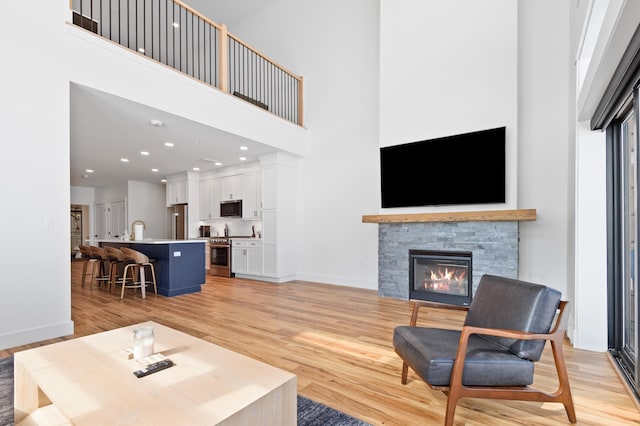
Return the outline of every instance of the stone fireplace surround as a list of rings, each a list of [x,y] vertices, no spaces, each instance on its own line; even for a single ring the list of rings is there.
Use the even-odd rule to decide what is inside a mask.
[[[409,300],[409,249],[427,250],[466,251],[472,252],[472,273],[473,291],[477,288],[480,279],[483,274],[492,274],[512,278],[518,278],[519,221],[536,219],[536,210],[512,210],[442,213],[379,215],[371,215],[363,216],[363,223],[378,223],[378,267],[379,273],[378,292],[380,296]]]

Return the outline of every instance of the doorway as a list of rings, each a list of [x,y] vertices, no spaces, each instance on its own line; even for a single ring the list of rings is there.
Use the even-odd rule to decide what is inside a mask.
[[[70,236],[71,260],[79,256],[79,246],[87,240],[89,235],[89,206],[83,205],[71,205],[70,210]]]

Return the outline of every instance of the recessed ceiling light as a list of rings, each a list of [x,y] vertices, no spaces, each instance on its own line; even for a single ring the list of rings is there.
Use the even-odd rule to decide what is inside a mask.
[[[92,169],[86,169],[85,171],[88,173],[94,173],[94,170]]]
[[[166,142],[165,141],[164,146],[169,147],[173,147],[174,145],[174,144],[170,142]]]
[[[129,162],[129,159],[125,158],[121,158],[120,161],[123,162]]]
[[[193,167],[193,171],[198,171],[201,169],[198,167]]]
[[[238,158],[242,161],[244,161],[248,159],[245,157],[242,157]]]
[[[221,166],[223,164],[220,162],[215,162],[214,164],[217,166]]]
[[[160,120],[156,119],[151,119],[149,122],[149,124],[155,127],[161,127],[165,124]]]
[[[174,28],[179,28],[180,26],[181,25],[177,22],[173,22],[172,25]]]
[[[167,179],[163,179],[165,178],[161,179],[162,184],[163,183],[166,183],[167,181]]]
[[[145,49],[141,47],[137,49],[139,50],[138,51],[141,53],[145,53]]]
[[[141,151],[140,154],[144,156],[147,156],[151,154],[147,151]]]
[[[151,171],[154,172],[159,172],[159,169],[156,168],[152,168]]]
[[[248,147],[244,146],[241,146],[240,149],[241,150],[245,151],[248,150]]]

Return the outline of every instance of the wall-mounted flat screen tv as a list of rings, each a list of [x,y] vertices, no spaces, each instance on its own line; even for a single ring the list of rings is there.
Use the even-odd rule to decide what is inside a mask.
[[[505,203],[506,190],[505,161],[505,127],[491,129],[380,148],[382,208],[425,206],[479,204]]]

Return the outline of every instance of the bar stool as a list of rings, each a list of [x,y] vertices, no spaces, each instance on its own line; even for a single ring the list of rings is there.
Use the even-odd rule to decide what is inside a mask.
[[[79,245],[79,249],[80,251],[83,264],[82,273],[81,287],[84,288],[85,284],[85,280],[87,275],[91,275],[93,280],[93,271],[94,267],[93,263],[97,261],[91,257],[90,247],[86,245]],[[90,272],[87,272],[89,263],[92,263],[92,266]]]
[[[105,283],[109,288],[109,260],[105,249],[100,247],[94,246],[90,246],[90,252],[91,256],[95,261],[93,269],[93,275],[90,287],[92,290],[94,282],[97,282],[99,289],[101,283]],[[96,272],[96,265],[98,270]]]
[[[146,255],[138,251],[125,247],[120,248],[126,259],[131,262],[126,264],[123,273],[123,277],[127,278],[127,272],[131,273],[131,282],[127,284],[126,280],[122,285],[121,300],[124,296],[125,288],[141,288],[142,298],[146,298],[146,286],[153,283],[154,291],[157,295],[157,290],[155,273],[155,269],[153,264]],[[145,268],[149,268],[151,273],[152,280],[149,282],[146,278]],[[135,281],[137,277],[140,281]]]
[[[109,262],[109,292],[113,287],[114,289],[116,284],[123,284],[126,280],[125,274],[119,275],[120,270],[124,272],[124,266],[128,261],[125,256],[123,252],[119,249],[115,247],[107,246],[105,249]]]

